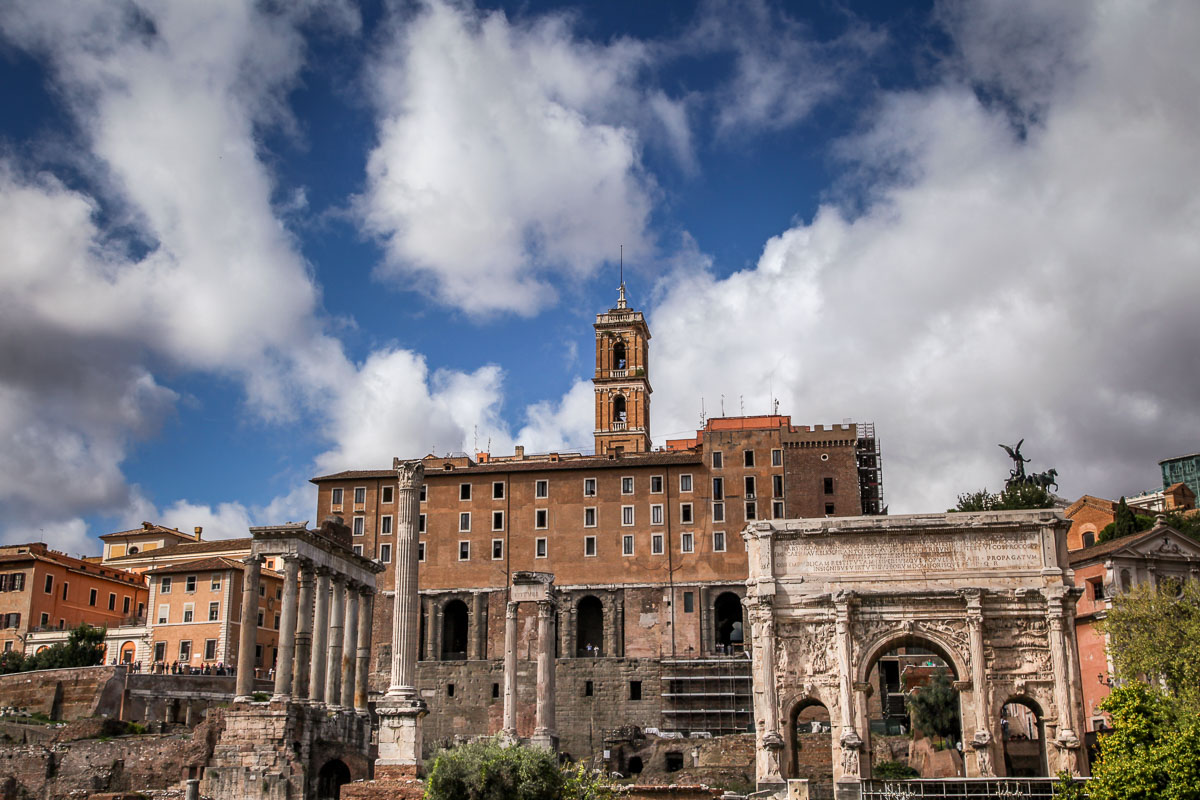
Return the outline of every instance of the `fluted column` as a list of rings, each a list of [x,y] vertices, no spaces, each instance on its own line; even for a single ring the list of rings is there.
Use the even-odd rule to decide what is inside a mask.
[[[353,709],[355,690],[360,589],[360,584],[352,581],[347,585],[344,643],[342,654],[341,673],[341,706],[348,710]]]
[[[325,687],[328,641],[329,606],[330,600],[330,571],[323,567],[317,570],[317,576],[312,654],[309,689],[309,700],[313,703],[321,703],[325,701]]]
[[[513,738],[517,737],[516,712],[517,688],[517,623],[518,603],[508,602],[506,610],[504,669],[503,722],[503,732]]]
[[[755,596],[748,602],[747,609],[751,626],[752,648],[751,655],[754,692],[754,711],[757,731],[756,780],[760,788],[777,785],[783,782],[780,766],[780,756],[783,746],[783,740],[779,733],[777,692],[774,665],[775,644],[774,613],[771,596]]]
[[[360,605],[358,621],[355,688],[353,698],[353,707],[358,714],[368,714],[368,704],[370,655],[372,643],[374,590],[363,586],[360,590]]]
[[[295,638],[293,697],[302,700],[308,698],[311,665],[314,589],[315,576],[310,562],[304,561],[301,566],[297,607],[298,614]]]
[[[290,700],[293,686],[293,677],[295,650],[295,635],[298,613],[298,584],[300,565],[299,556],[289,554],[283,556],[285,577],[278,642],[279,642],[273,701],[283,701]]]
[[[555,703],[555,635],[554,631],[555,615],[555,603],[551,600],[542,600],[537,602],[538,614],[538,649],[534,744],[556,750],[557,742]]]
[[[991,748],[992,736],[988,708],[982,603],[982,590],[972,589],[963,593],[967,603],[967,617],[971,662],[971,675],[976,729],[970,744],[976,752],[978,777],[994,777]]]
[[[394,697],[416,698],[417,694],[416,683],[416,671],[419,617],[418,568],[417,552],[418,546],[419,487],[423,479],[423,466],[419,464],[405,464],[397,460],[398,481],[396,503],[396,547],[394,581],[391,677],[388,694]]]
[[[842,728],[839,739],[841,751],[840,776],[835,772],[836,778],[857,781],[861,776],[860,751],[863,747],[863,740],[857,729],[857,716],[853,693],[854,676],[853,671],[853,644],[851,630],[851,607],[854,600],[854,593],[842,591],[835,596],[837,648],[840,677],[840,697],[842,708]],[[773,658],[773,653],[766,657]]]
[[[329,615],[329,638],[327,648],[327,668],[325,690],[326,705],[335,708],[341,705],[342,665],[342,655],[344,635],[346,596],[346,576],[336,572],[331,578],[331,603]]]
[[[257,643],[257,631],[258,593],[262,560],[260,556],[251,555],[241,560],[244,565],[240,636],[237,668],[235,701],[249,702],[252,698],[254,687],[255,648]]]
[[[1068,635],[1066,623],[1069,616],[1067,601],[1069,596],[1057,595],[1048,598],[1047,609],[1049,628],[1049,641],[1055,678],[1055,701],[1057,708],[1058,728],[1054,743],[1062,752],[1062,758],[1069,772],[1076,775],[1083,774],[1083,770],[1079,737],[1074,727],[1074,694],[1071,689],[1072,664],[1070,660],[1068,640],[1075,637]]]

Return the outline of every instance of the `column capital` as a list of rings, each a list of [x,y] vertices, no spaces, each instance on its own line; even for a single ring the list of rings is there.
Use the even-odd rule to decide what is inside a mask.
[[[517,619],[519,603],[514,601],[508,601],[506,608],[506,615],[508,618]]]
[[[239,560],[248,567],[260,567],[265,559],[262,555],[256,554],[250,554]]]
[[[548,599],[544,599],[536,602],[539,617],[547,617],[552,615],[556,607],[556,603],[552,600]]]
[[[402,490],[414,488],[423,481],[424,468],[422,462],[418,460],[412,461],[403,461],[397,457],[393,459],[393,468],[396,472],[398,488]]]
[[[377,592],[376,588],[360,582],[357,588],[359,594],[364,597],[373,597]]]
[[[304,560],[298,553],[289,553],[281,554],[280,558],[286,563],[296,563],[301,564]]]
[[[334,570],[330,570],[330,580],[332,584],[339,586],[343,585],[350,579],[343,573]]]
[[[318,577],[328,577],[334,574],[334,571],[330,568],[326,566],[322,565],[316,565],[314,571]]]

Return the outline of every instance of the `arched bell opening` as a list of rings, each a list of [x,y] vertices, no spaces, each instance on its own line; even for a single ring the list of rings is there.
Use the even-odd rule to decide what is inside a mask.
[[[626,398],[622,395],[616,395],[613,400],[612,406],[613,412],[613,422],[625,422],[627,418]]]

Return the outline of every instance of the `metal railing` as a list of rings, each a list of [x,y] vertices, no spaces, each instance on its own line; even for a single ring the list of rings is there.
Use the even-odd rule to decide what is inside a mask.
[[[995,798],[999,800],[1049,800],[1056,797],[1058,778],[1009,778],[914,779],[910,780],[868,780],[862,782],[861,800],[957,800],[961,798]],[[1086,791],[1086,778],[1076,778],[1077,782],[1083,782]]]

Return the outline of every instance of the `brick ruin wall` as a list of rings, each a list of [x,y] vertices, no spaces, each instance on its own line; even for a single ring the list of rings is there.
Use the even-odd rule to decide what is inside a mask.
[[[26,708],[30,713],[41,713],[56,720],[71,720],[93,716],[119,716],[126,669],[117,665],[46,670],[0,675],[0,707]]]

